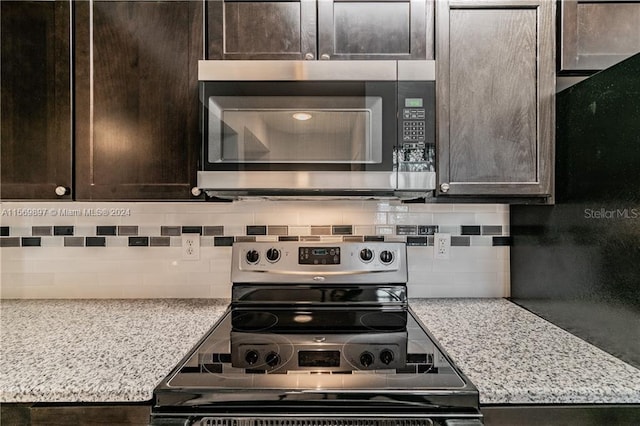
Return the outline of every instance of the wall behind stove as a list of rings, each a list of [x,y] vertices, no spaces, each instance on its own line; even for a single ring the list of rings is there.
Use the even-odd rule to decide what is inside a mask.
[[[402,204],[396,201],[266,201],[260,200],[229,203],[97,203],[7,202],[1,203],[0,224],[0,297],[5,298],[230,298],[230,246],[233,241],[291,239],[305,241],[331,241],[377,239],[408,241],[409,297],[509,297],[509,209],[507,205],[449,204]],[[433,260],[433,240],[424,234],[435,230],[453,234],[450,260]],[[202,232],[200,260],[182,260],[181,232]]]

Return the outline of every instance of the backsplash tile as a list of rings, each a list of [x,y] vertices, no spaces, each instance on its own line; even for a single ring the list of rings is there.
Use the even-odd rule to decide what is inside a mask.
[[[22,237],[21,240],[21,246],[24,247],[40,247],[41,245],[41,237]]]
[[[461,235],[481,235],[481,226],[475,225],[462,225],[461,228]]]
[[[83,247],[85,242],[85,238],[81,237],[64,237],[64,247]]]
[[[137,236],[138,234],[138,226],[118,226],[117,232],[119,236]]]
[[[418,226],[418,235],[433,235],[438,232],[439,232],[439,226],[435,225],[422,225]]]
[[[180,226],[161,226],[161,236],[180,236],[182,232],[182,230]]]
[[[267,227],[262,225],[260,226],[252,225],[248,225],[246,228],[246,235],[267,235]]]
[[[288,227],[283,225],[269,225],[267,228],[267,234],[269,235],[273,235],[284,236],[288,235]]]
[[[483,225],[482,228],[482,235],[502,235],[503,230],[501,225]]]
[[[115,236],[117,233],[117,227],[115,226],[96,226],[96,235],[99,236]]]
[[[352,235],[353,233],[353,226],[351,225],[333,225],[332,228],[332,234],[335,235]]]
[[[203,227],[201,226],[182,226],[181,229],[181,233],[184,234],[198,234],[202,235],[203,233]]]
[[[451,245],[452,247],[456,246],[459,247],[470,246],[470,237],[468,236],[452,236],[451,239]]]
[[[219,247],[224,246],[228,246],[228,247],[232,246],[234,241],[234,237],[214,237],[214,246],[218,246]]]
[[[86,237],[85,240],[85,246],[90,247],[105,247],[106,245],[106,241],[105,237]]]
[[[170,245],[170,237],[166,236],[161,236],[159,237],[155,236],[151,236],[149,242],[150,246],[157,247],[169,247]]]
[[[20,238],[18,237],[0,237],[0,247],[20,247]]]
[[[32,235],[35,236],[51,236],[52,234],[52,227],[50,226],[33,226],[32,229]]]
[[[397,225],[395,231],[396,235],[417,235],[417,226],[415,225]]]
[[[203,235],[208,236],[220,236],[224,235],[224,226],[204,226],[203,229]]]
[[[74,226],[54,226],[53,229],[53,234],[57,236],[69,236],[74,235]]]
[[[132,213],[125,217],[58,216],[54,217],[2,217],[0,232],[2,286],[0,296],[5,298],[134,297],[230,297],[230,247],[234,241],[300,241],[323,242],[354,241],[407,241],[409,258],[409,297],[504,297],[509,295],[509,238],[508,205],[405,204],[395,201],[351,200],[346,201],[245,201],[230,203],[156,203],[105,203],[7,202],[8,207],[30,207],[83,212],[97,209],[126,208]],[[181,260],[181,235],[185,230],[201,234],[201,258],[196,261]],[[452,237],[451,257],[447,260],[433,260],[433,236],[435,232],[451,233]]]
[[[313,236],[326,235],[331,235],[332,231],[331,226],[323,225],[324,226],[316,225],[311,225],[311,235]]]
[[[133,236],[128,238],[128,246],[132,247],[149,246],[149,237],[145,237],[137,236],[133,237]]]

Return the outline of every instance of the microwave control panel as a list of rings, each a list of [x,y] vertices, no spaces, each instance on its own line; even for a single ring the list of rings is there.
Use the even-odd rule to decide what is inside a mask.
[[[398,120],[398,145],[396,162],[399,172],[435,172],[435,82],[429,81],[399,82],[398,91],[398,105],[399,109]]]
[[[425,130],[426,124],[425,119],[424,98],[405,98],[404,102],[404,106],[402,110],[402,143],[403,147],[409,145],[409,147],[415,147],[420,146],[424,147],[425,141]]]

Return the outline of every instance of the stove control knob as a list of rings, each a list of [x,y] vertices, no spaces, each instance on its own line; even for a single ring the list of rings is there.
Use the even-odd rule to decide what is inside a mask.
[[[275,352],[270,352],[270,353],[266,355],[265,361],[268,366],[273,367],[277,366],[281,361],[280,355]]]
[[[260,255],[259,255],[258,251],[251,249],[253,250],[249,250],[246,254],[246,259],[248,263],[253,264],[257,263],[259,259]]]
[[[267,260],[273,263],[278,261],[280,258],[280,251],[275,248],[271,248],[267,250],[266,254]]]
[[[388,349],[383,349],[380,353],[380,358],[381,362],[387,365],[388,365],[393,361],[394,357],[394,355],[392,351]]]
[[[361,250],[359,255],[360,259],[364,262],[370,262],[373,258],[373,252],[369,248],[365,248]]]
[[[385,264],[389,264],[389,263],[393,262],[394,258],[393,252],[386,250],[385,250],[380,253],[380,261]]]
[[[369,367],[374,361],[374,355],[369,352],[363,352],[360,356],[359,360],[362,366],[367,367]]]
[[[259,355],[257,351],[253,350],[249,350],[246,354],[245,356],[245,360],[249,365],[253,365],[258,361],[259,357]]]

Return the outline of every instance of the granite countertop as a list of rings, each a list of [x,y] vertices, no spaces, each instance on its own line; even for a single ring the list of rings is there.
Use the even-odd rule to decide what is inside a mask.
[[[484,404],[529,404],[640,403],[640,370],[628,364],[505,299],[412,299],[411,304],[412,308],[458,366],[476,386],[480,393],[480,402]]]
[[[223,299],[191,300],[3,300],[0,304],[1,325],[0,334],[0,402],[117,402],[150,400],[155,387],[224,312],[229,301]],[[640,403],[640,371],[504,299],[411,299],[412,308],[458,365],[480,391],[480,402],[484,404],[554,403]]]

